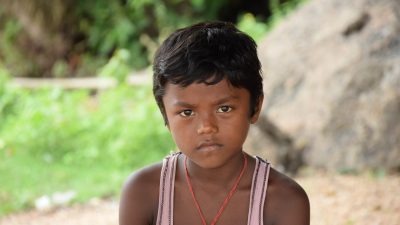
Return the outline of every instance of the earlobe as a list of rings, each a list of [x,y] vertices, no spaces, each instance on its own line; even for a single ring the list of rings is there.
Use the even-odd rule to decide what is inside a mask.
[[[257,122],[260,114],[263,103],[264,96],[260,96],[257,102],[254,114],[253,115],[250,120],[251,124],[253,124]]]

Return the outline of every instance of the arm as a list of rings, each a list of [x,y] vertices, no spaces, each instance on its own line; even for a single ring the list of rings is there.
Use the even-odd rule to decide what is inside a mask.
[[[288,201],[285,207],[285,210],[283,210],[286,214],[286,216],[282,216],[280,222],[277,224],[282,225],[310,225],[310,205],[308,197],[304,190],[299,186],[295,189],[290,191],[292,193],[288,193]]]
[[[120,201],[119,212],[119,225],[150,225],[154,223],[157,215],[159,180],[159,175],[161,166],[157,164],[143,169],[131,175],[127,180],[123,188]]]
[[[271,177],[268,188],[266,202],[267,202],[266,213],[264,216],[269,221],[265,224],[284,225],[310,225],[310,205],[308,197],[306,193],[303,188],[290,178],[284,175],[273,169],[271,169]]]

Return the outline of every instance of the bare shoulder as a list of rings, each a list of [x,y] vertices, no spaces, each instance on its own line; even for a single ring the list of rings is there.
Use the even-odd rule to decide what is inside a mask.
[[[267,223],[265,224],[288,225],[310,225],[310,205],[308,197],[305,191],[299,184],[289,177],[271,168],[270,176],[268,185],[265,214]]]
[[[142,225],[147,225],[154,224],[157,214],[158,201],[159,181],[162,164],[158,163],[153,165],[145,167],[131,174],[126,181],[123,187],[120,200],[119,215],[119,225],[129,225],[133,224]]]

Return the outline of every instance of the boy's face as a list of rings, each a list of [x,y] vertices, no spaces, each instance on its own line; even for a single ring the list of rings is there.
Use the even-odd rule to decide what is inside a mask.
[[[257,121],[260,110],[250,117],[250,94],[245,88],[236,88],[231,85],[225,79],[214,85],[207,85],[203,83],[195,83],[185,87],[168,83],[166,86],[166,91],[163,100],[165,110],[168,120],[168,127],[178,148],[182,152],[198,165],[204,168],[215,168],[221,166],[237,154],[241,154],[242,146],[246,138],[250,124]],[[260,102],[258,109],[261,108],[262,98]]]

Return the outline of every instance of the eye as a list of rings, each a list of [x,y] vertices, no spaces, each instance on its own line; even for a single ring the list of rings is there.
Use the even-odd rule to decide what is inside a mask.
[[[217,112],[222,113],[226,113],[231,111],[232,109],[232,107],[228,106],[222,106],[218,108]]]
[[[179,113],[179,115],[183,116],[181,117],[187,117],[195,115],[193,114],[195,113],[191,110],[187,109],[188,110],[184,110]]]

